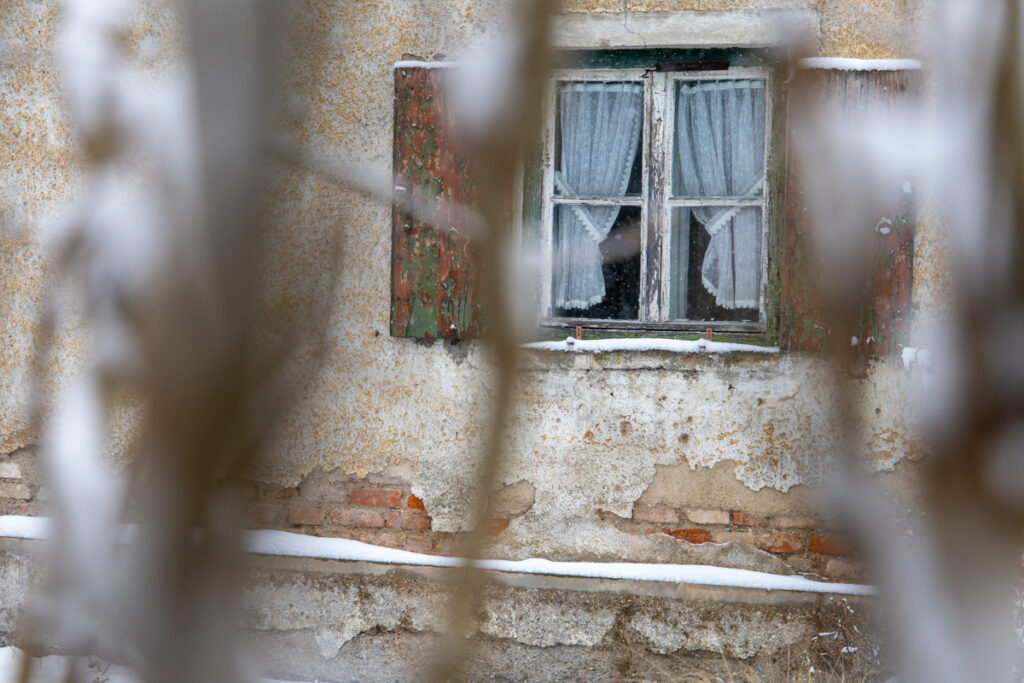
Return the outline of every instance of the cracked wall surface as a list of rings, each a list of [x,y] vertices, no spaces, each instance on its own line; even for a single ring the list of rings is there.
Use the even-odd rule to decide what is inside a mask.
[[[531,352],[525,356],[500,484],[529,483],[533,500],[494,542],[495,554],[609,558],[637,556],[679,560],[703,552],[666,538],[635,537],[606,522],[599,512],[629,519],[637,502],[651,500],[671,486],[686,491],[713,471],[742,485],[745,505],[756,511],[758,493],[802,507],[804,498],[778,498],[820,480],[835,444],[827,406],[829,370],[814,354],[714,357],[642,353],[589,356]],[[391,228],[389,206],[338,187],[305,169],[283,164],[276,167],[268,204],[278,227],[272,264],[282,321],[301,290],[291,273],[338,267],[342,276],[331,309],[324,368],[293,405],[256,475],[264,483],[293,487],[315,470],[363,476],[398,468],[428,510],[436,532],[453,533],[464,528],[493,385],[482,345],[465,341],[455,353],[442,343],[424,344],[388,336]],[[3,10],[0,82],[0,217],[3,221],[0,267],[0,312],[5,320],[0,360],[0,453],[9,453],[39,441],[27,424],[28,374],[43,288],[45,228],[81,184],[81,167],[63,105],[52,53],[60,14],[57,2],[14,2]],[[391,174],[392,63],[410,55],[427,59],[452,54],[500,24],[498,0],[442,0],[425,4],[388,0],[377,3],[311,2],[288,4],[288,20],[296,37],[285,54],[285,111],[277,125],[296,147],[360,164],[369,176],[387,185]],[[814,9],[820,18],[819,54],[846,57],[920,57],[912,29],[919,16],[918,3],[907,1],[629,0],[628,11]],[[863,393],[861,426],[870,436],[872,467],[886,471],[924,452],[910,409],[910,377],[895,358],[873,362],[857,387]],[[141,67],[154,75],[173,68],[176,39],[173,17],[159,2],[145,2],[133,22],[128,45]],[[914,308],[933,313],[942,310],[942,252],[932,223],[919,225]],[[88,347],[79,327],[62,328],[48,375],[48,388],[57,389],[80,367]],[[121,462],[134,433],[134,409],[129,404],[117,418],[111,457]],[[566,0],[565,12],[622,12],[622,1]],[[765,562],[757,550],[735,561],[744,566]],[[332,234],[341,234],[340,253],[321,248]]]

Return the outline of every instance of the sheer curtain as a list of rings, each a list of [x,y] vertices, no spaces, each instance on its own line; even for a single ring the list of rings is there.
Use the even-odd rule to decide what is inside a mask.
[[[728,80],[679,84],[676,104],[676,163],[674,167],[674,196],[695,197],[759,197],[764,183],[764,155],[765,113],[764,82],[760,80]],[[692,212],[711,236],[702,266],[702,283],[715,297],[718,305],[729,309],[758,307],[761,267],[761,215],[758,207],[719,207],[693,207]]]
[[[642,129],[642,83],[577,82],[564,84],[560,90],[560,146],[561,168],[554,173],[557,191],[564,196],[619,198],[625,196]],[[606,292],[599,245],[609,234],[619,214],[619,206],[558,205],[557,210],[557,227],[554,254],[554,288],[555,306],[559,308],[587,308],[603,300]]]

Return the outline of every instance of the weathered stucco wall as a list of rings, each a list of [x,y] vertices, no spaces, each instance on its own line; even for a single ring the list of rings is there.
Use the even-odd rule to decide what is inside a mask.
[[[820,479],[836,441],[827,410],[831,378],[823,360],[811,354],[716,357],[640,353],[597,356],[532,353],[525,358],[502,483],[528,481],[535,488],[535,503],[497,540],[496,553],[613,556],[641,554],[652,557],[672,556],[602,520],[599,512],[629,518],[638,499],[658,504],[708,506],[696,500],[712,471],[743,484],[737,498],[718,507],[778,511],[780,490],[797,510],[811,506],[803,487]],[[400,469],[433,518],[435,531],[453,531],[463,528],[491,393],[490,374],[480,344],[426,344],[388,337],[390,240],[390,207],[348,191],[304,169],[277,167],[269,204],[279,227],[275,261],[281,316],[285,320],[298,285],[286,273],[339,267],[341,277],[332,309],[324,367],[293,407],[257,475],[265,481],[290,486],[317,468],[358,474]],[[376,3],[324,1],[287,5],[294,34],[287,55],[283,133],[300,148],[364,165],[385,186],[391,178],[392,63],[410,55],[427,59],[454,53],[497,24],[498,0],[446,0],[427,3],[390,0]],[[27,426],[28,372],[43,286],[42,233],[48,217],[73,195],[81,177],[52,57],[59,16],[56,2],[22,2],[3,10],[0,85],[0,211],[4,221],[0,289],[5,325],[0,360],[0,452],[8,453],[39,440]],[[909,31],[917,14],[912,2],[825,0],[815,3],[780,0],[627,2],[629,11],[817,9],[820,54],[862,58],[917,56]],[[909,407],[909,377],[896,358],[873,362],[859,387],[874,468],[887,471],[922,449]],[[174,46],[171,15],[146,3],[133,26],[131,49],[154,73],[166,67]],[[932,233],[926,224],[919,231],[919,246],[915,304],[936,311],[941,271]],[[87,347],[75,329],[64,330],[50,374],[57,385],[80,364]],[[567,0],[566,12],[622,12],[619,0]],[[127,415],[112,448],[121,454],[132,433]],[[340,253],[322,247],[340,235]]]

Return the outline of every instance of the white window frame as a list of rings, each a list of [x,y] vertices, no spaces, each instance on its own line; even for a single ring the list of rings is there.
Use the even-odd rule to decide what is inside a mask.
[[[540,243],[541,249],[540,325],[544,327],[580,326],[584,328],[613,329],[701,331],[707,328],[722,331],[763,333],[767,328],[766,300],[768,283],[770,203],[772,177],[769,172],[771,155],[773,86],[770,68],[743,67],[724,70],[681,71],[660,72],[647,69],[566,69],[554,71],[548,81],[545,94],[545,115],[542,136]],[[679,81],[745,79],[765,80],[765,130],[764,171],[766,180],[760,197],[742,199],[670,198],[674,144],[675,84]],[[668,320],[670,279],[661,275],[669,272],[670,253],[671,211],[674,207],[715,205],[760,207],[762,220],[761,281],[757,321],[742,322],[722,321]],[[642,164],[642,187],[640,196],[613,200],[560,198],[554,191],[555,127],[558,83],[569,81],[628,81],[644,83],[644,105]],[[553,207],[563,203],[601,205],[640,206],[642,223],[640,289],[638,320],[623,320],[557,317],[552,315]]]

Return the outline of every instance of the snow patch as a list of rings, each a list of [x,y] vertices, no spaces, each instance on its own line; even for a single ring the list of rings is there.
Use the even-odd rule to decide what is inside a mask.
[[[440,68],[457,68],[466,66],[466,62],[452,61],[435,61],[403,60],[394,63],[394,69],[411,68],[442,69]]]
[[[566,562],[532,558],[524,560],[507,560],[487,559],[479,561],[478,566],[486,570],[512,573],[657,582],[817,593],[869,596],[877,595],[877,588],[867,585],[819,582],[795,575],[779,575],[749,570],[714,566],[609,562]],[[276,530],[257,530],[244,533],[246,551],[253,554],[419,566],[450,567],[461,566],[467,561],[463,558],[430,555],[372,545],[349,539],[317,537]],[[47,519],[19,516],[0,516],[0,537],[42,540],[46,538],[49,525]]]
[[[717,342],[704,339],[694,340],[661,339],[645,338],[631,338],[583,340],[569,338],[564,341],[533,342],[521,345],[527,349],[596,353],[605,353],[625,351],[664,351],[676,353],[722,353],[739,352],[778,353],[778,347],[771,347],[734,343]]]
[[[919,61],[908,59],[861,59],[830,57],[817,57],[813,58],[805,58],[798,61],[798,67],[806,69],[825,69],[849,71],[888,71],[919,70],[923,67]]]

